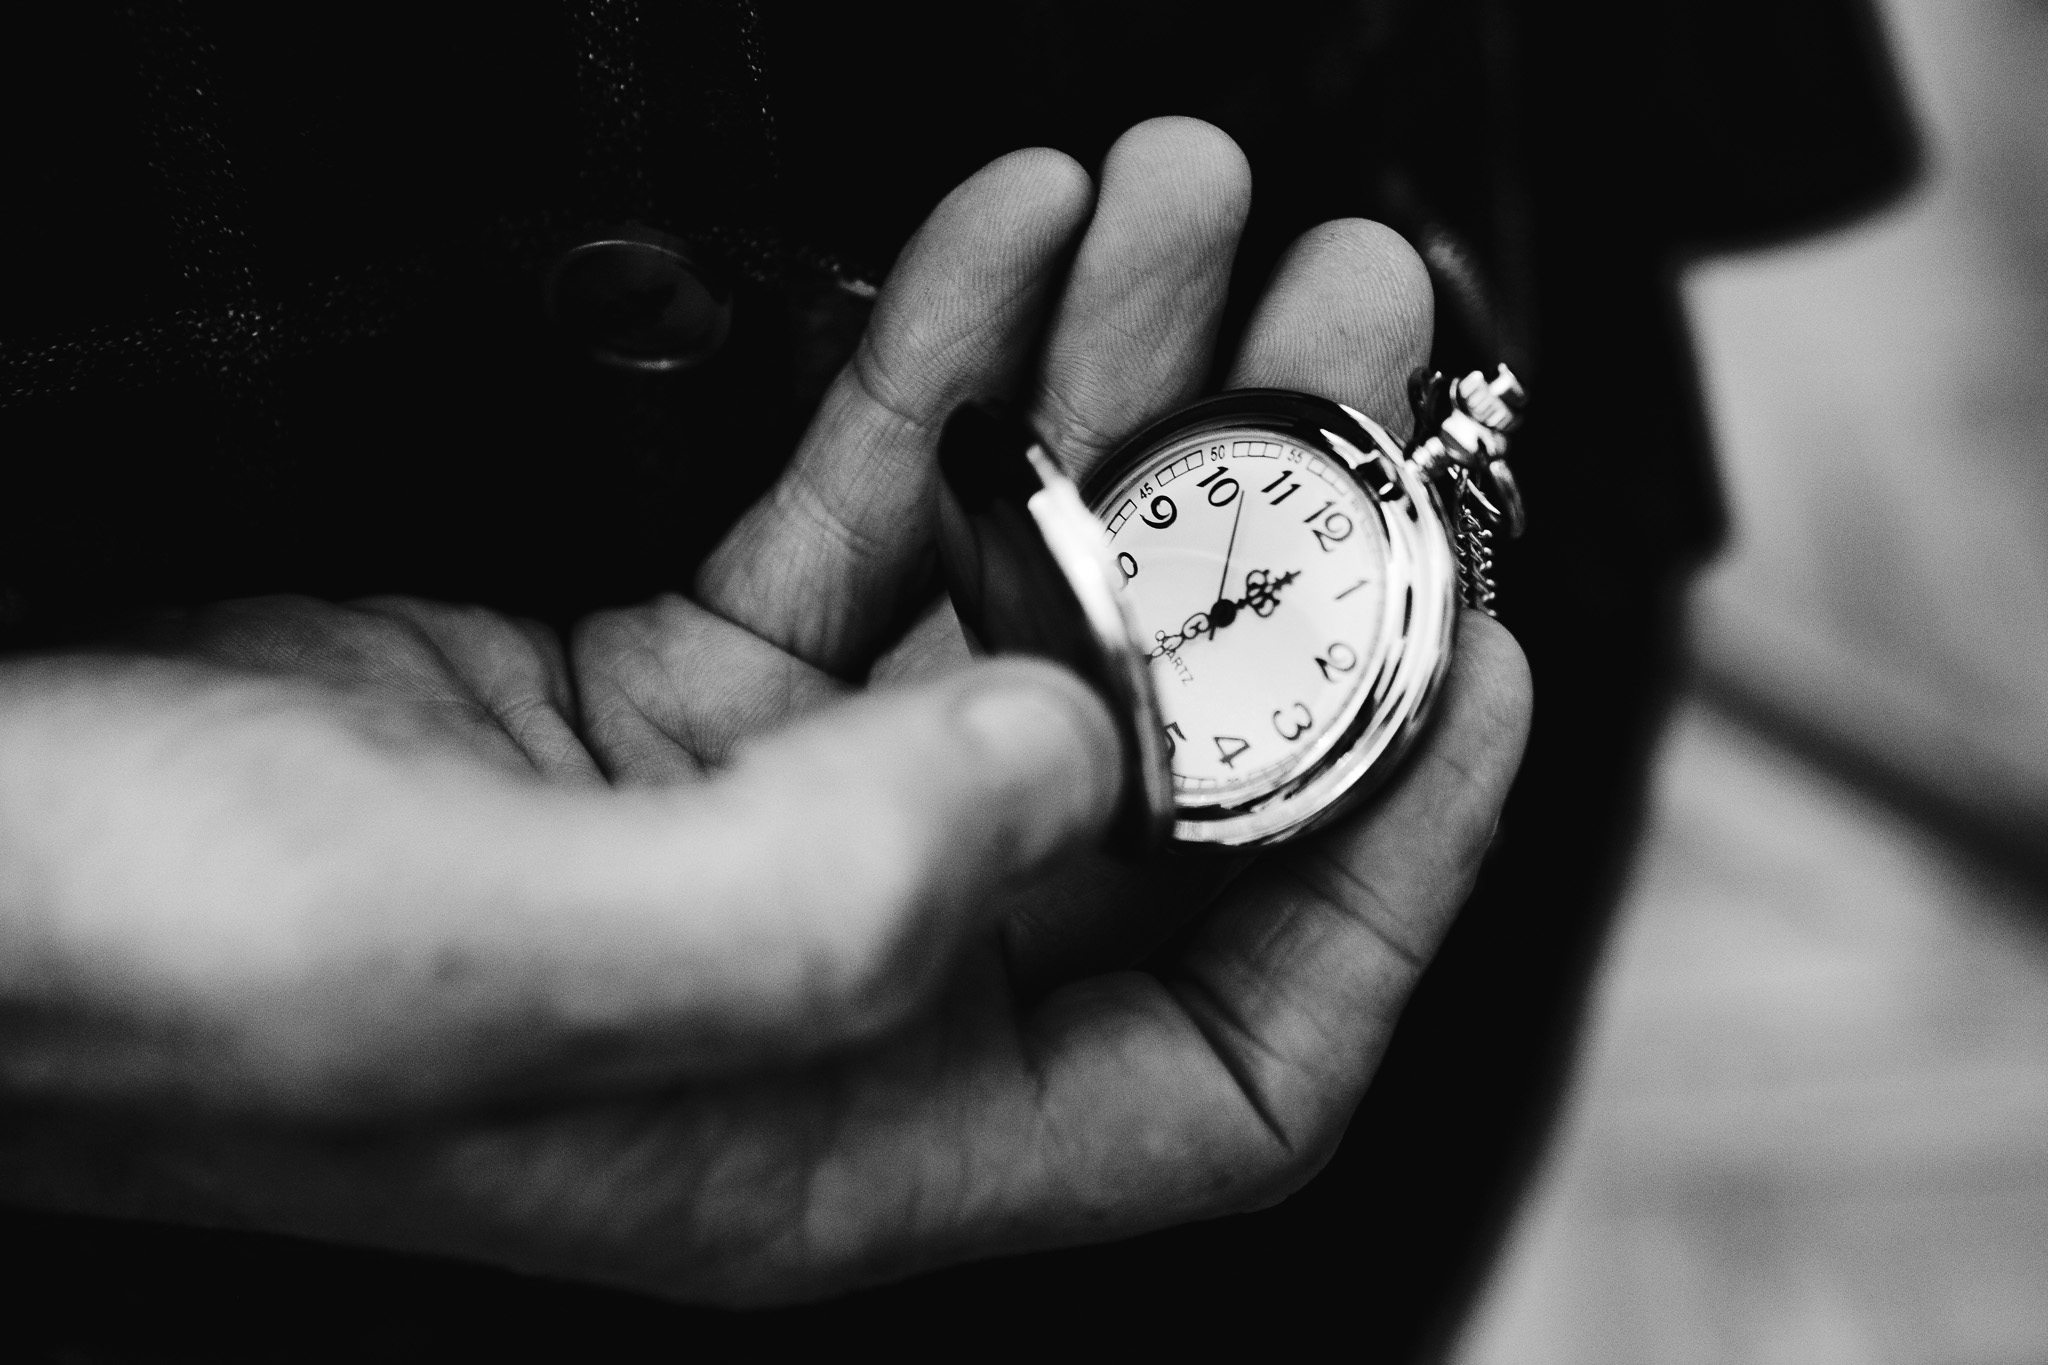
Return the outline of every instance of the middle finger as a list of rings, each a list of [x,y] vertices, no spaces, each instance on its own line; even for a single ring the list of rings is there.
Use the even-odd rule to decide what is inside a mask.
[[[1245,157],[1227,134],[1197,119],[1170,117],[1150,120],[1127,131],[1111,149],[1102,167],[1096,205],[1049,328],[1029,416],[1073,477],[1084,478],[1116,445],[1154,417],[1196,397],[1207,374],[1237,246],[1250,204],[1251,180]]]

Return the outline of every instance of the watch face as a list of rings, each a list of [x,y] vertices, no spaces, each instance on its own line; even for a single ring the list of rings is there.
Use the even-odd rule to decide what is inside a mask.
[[[1169,745],[1175,800],[1183,806],[1234,806],[1272,792],[1313,767],[1337,744],[1365,705],[1385,623],[1390,539],[1378,505],[1331,455],[1270,429],[1217,426],[1143,451],[1098,483],[1091,509],[1106,528],[1126,605],[1137,624]]]

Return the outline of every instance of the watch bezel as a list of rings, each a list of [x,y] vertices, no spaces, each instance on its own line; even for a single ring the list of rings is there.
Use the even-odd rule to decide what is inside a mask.
[[[1169,414],[1123,442],[1081,485],[1081,498],[1099,522],[1103,504],[1133,468],[1202,433],[1231,428],[1265,429],[1317,452],[1348,472],[1378,516],[1387,549],[1386,590],[1379,599],[1383,620],[1363,661],[1366,680],[1355,690],[1342,721],[1280,781],[1236,802],[1201,801],[1197,794],[1174,791],[1172,837],[1179,844],[1260,847],[1298,837],[1338,816],[1377,789],[1401,760],[1427,723],[1455,646],[1459,581],[1450,518],[1435,487],[1382,425],[1349,405],[1282,389],[1248,389],[1221,393]]]

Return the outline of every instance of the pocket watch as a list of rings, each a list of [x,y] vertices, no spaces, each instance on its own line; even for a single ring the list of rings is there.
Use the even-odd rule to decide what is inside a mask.
[[[1029,427],[998,405],[969,403],[950,417],[941,440],[941,556],[953,602],[971,642],[982,651],[1035,653],[1070,665],[1105,697],[1118,724],[1129,776],[1111,843],[1135,852],[1159,843],[1258,848],[1323,826],[1381,785],[1426,725],[1455,645],[1459,605],[1491,611],[1493,534],[1520,534],[1523,506],[1504,456],[1526,396],[1504,364],[1491,379],[1476,371],[1455,384],[1421,370],[1409,382],[1417,434],[1404,444],[1358,409],[1306,394],[1272,389],[1229,391],[1164,416],[1122,444],[1079,488],[1062,473],[1054,453]]]

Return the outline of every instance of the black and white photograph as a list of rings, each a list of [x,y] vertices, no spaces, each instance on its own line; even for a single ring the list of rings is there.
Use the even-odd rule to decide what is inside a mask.
[[[2042,1365],[2048,1355],[2048,12],[2038,0],[840,0],[25,1],[0,28],[0,1358],[62,1364],[880,1359],[1341,1359],[1388,1365]]]

